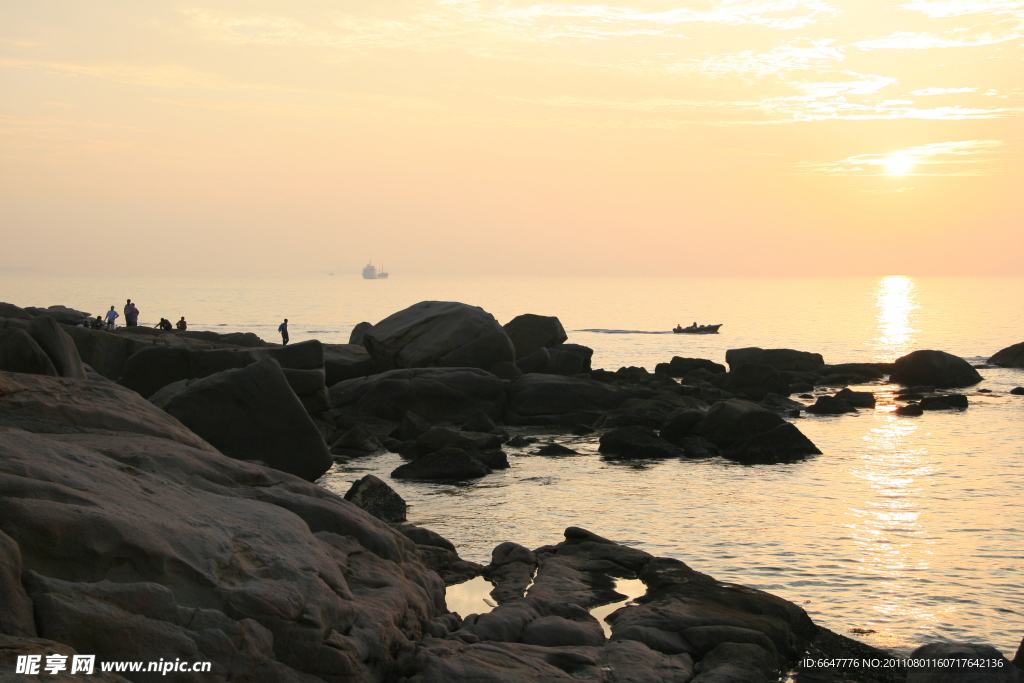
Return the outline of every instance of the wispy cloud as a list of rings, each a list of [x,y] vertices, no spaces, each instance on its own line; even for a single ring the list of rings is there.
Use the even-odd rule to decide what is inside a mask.
[[[700,58],[694,58],[676,64],[669,68],[670,71],[693,71],[712,76],[737,75],[747,79],[761,78],[799,70],[818,70],[831,68],[833,64],[844,60],[843,47],[835,45],[836,39],[817,39],[792,41],[763,52],[751,50],[734,53],[710,54]]]
[[[923,32],[895,32],[885,37],[854,42],[855,46],[863,50],[888,49],[923,49],[969,47],[974,47],[997,44],[1019,39],[1024,37],[1024,23],[1014,19],[1010,19],[987,25],[978,25],[970,27],[961,27],[937,33]]]
[[[919,11],[932,18],[942,18],[977,14],[1009,15],[1024,16],[1024,0],[919,0],[900,6],[904,9]]]
[[[165,88],[185,88],[218,89],[225,85],[216,75],[177,65],[94,64],[88,64],[52,61],[16,59],[0,59],[0,68],[35,69],[68,76],[85,76],[103,78],[130,85],[138,85]]]
[[[912,91],[910,94],[917,96],[930,96],[947,94],[968,93],[976,92],[977,88],[970,87],[952,88],[929,87]]]
[[[839,176],[860,176],[889,175],[886,169],[895,158],[906,160],[910,165],[910,170],[899,175],[932,176],[974,176],[991,174],[995,166],[1006,161],[1005,155],[1009,153],[1007,144],[1000,140],[967,140],[926,144],[899,150],[884,152],[860,154],[829,162],[802,162],[793,165],[803,174],[825,174]]]

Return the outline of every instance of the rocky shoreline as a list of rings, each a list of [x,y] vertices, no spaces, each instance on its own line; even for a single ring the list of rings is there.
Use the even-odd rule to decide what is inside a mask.
[[[523,315],[502,327],[482,309],[452,302],[422,302],[373,325],[361,324],[347,346],[305,342],[281,348],[250,335],[125,329],[108,332],[73,326],[84,313],[61,307],[26,309],[0,303],[0,625],[0,680],[62,680],[12,674],[17,654],[88,652],[101,660],[201,660],[213,662],[212,674],[178,674],[177,680],[258,681],[700,681],[854,681],[1023,680],[1024,652],[1010,662],[990,646],[937,644],[920,647],[913,657],[949,657],[959,652],[1004,663],[985,672],[807,665],[807,660],[888,659],[888,654],[816,626],[798,605],[761,591],[717,581],[674,559],[659,558],[580,528],[568,527],[563,541],[532,550],[508,541],[495,548],[488,566],[464,561],[450,542],[428,529],[406,523],[404,503],[381,479],[364,478],[343,498],[312,483],[336,462],[390,449],[408,460],[391,475],[419,480],[475,478],[505,466],[509,429],[532,426],[596,435],[605,458],[715,457],[753,464],[787,462],[821,453],[793,422],[796,415],[840,415],[875,406],[873,394],[844,388],[889,379],[904,386],[902,410],[964,410],[970,399],[960,391],[982,380],[975,367],[942,351],[917,351],[891,364],[826,364],[819,354],[783,349],[731,349],[724,366],[705,359],[676,358],[655,368],[592,369],[593,351],[569,342],[557,318]],[[445,586],[482,576],[492,584],[493,610],[472,616],[450,613],[445,603]],[[626,599],[614,589],[621,579],[641,580],[647,592],[609,615],[610,638],[589,610]],[[135,673],[96,679],[147,681],[161,676]],[[992,357],[1016,359],[1013,347]]]

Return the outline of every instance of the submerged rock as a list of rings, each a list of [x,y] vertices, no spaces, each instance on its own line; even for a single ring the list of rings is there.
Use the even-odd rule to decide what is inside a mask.
[[[749,436],[734,443],[721,451],[722,457],[747,464],[769,464],[789,462],[800,460],[812,455],[820,455],[821,451],[792,423],[785,423],[770,430]]]
[[[682,454],[679,449],[660,437],[651,428],[635,425],[613,430],[601,436],[599,450],[602,453],[623,458],[659,458],[678,457]]]
[[[876,400],[873,393],[869,392],[858,392],[847,389],[843,389],[836,393],[835,397],[856,408],[874,408],[876,405]]]
[[[899,407],[893,412],[897,415],[906,416],[919,416],[923,414],[923,410],[920,404],[916,403],[909,403]]]
[[[479,478],[491,473],[491,469],[465,450],[452,446],[448,446],[439,450],[417,458],[411,462],[402,465],[392,471],[391,477],[397,479],[428,480],[462,480]]]
[[[835,415],[853,412],[857,412],[856,408],[837,396],[826,396],[819,396],[813,405],[807,406],[806,411],[809,413],[821,415]]]
[[[942,351],[932,350],[919,350],[897,359],[890,380],[903,386],[931,385],[937,388],[953,388],[970,386],[982,381],[982,376],[966,361],[959,357]]]
[[[542,446],[537,450],[532,452],[533,455],[575,455],[579,453],[572,449],[557,443],[551,442]]]

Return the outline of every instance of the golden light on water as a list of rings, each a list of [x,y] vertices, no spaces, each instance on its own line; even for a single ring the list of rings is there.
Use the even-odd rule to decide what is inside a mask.
[[[879,279],[876,287],[875,300],[878,335],[871,342],[876,351],[876,358],[880,361],[890,361],[911,351],[914,329],[911,324],[913,313],[917,308],[914,283],[911,278],[903,276],[887,276]]]
[[[913,165],[913,160],[905,154],[901,153],[897,153],[892,155],[887,159],[885,164],[888,173],[894,175],[903,175],[910,171]]]

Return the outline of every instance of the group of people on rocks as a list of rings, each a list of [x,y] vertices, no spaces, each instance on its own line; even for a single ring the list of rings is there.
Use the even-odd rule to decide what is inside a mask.
[[[112,304],[104,316],[99,316],[86,322],[82,322],[79,326],[86,327],[97,330],[105,329],[111,331],[117,327],[116,322],[120,315]],[[129,298],[124,308],[125,327],[138,327],[139,308]],[[153,327],[165,331],[171,331],[175,329],[182,331],[187,330],[187,323],[183,315],[177,323],[173,325],[167,318],[163,318]]]

